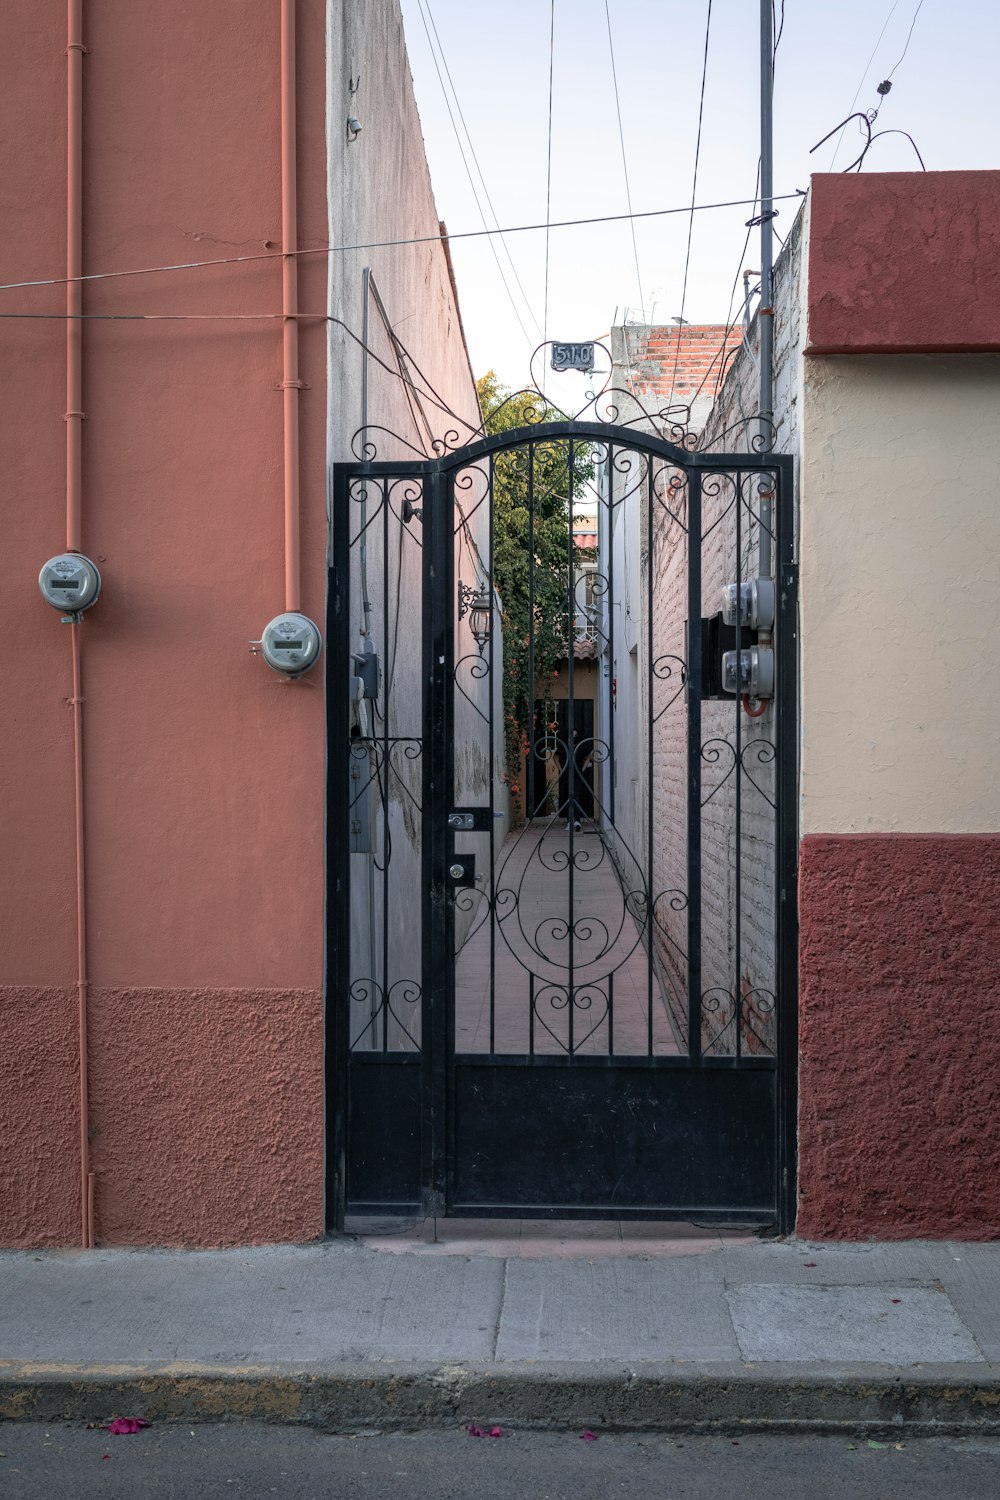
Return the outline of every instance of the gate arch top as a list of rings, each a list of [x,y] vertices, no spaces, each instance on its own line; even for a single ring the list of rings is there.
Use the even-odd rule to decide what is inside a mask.
[[[630,425],[569,419],[554,422],[531,424],[480,438],[464,446],[448,449],[435,458],[355,461],[336,465],[345,472],[372,475],[407,474],[427,476],[452,472],[491,455],[547,441],[570,439],[611,444],[655,457],[679,469],[716,471],[725,469],[772,470],[781,465],[783,457],[773,452],[695,451]]]

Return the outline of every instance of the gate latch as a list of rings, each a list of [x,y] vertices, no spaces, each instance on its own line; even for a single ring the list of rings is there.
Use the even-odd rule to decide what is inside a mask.
[[[480,832],[489,831],[493,817],[493,813],[489,807],[460,807],[451,811],[448,816],[448,825],[449,829],[460,832]]]

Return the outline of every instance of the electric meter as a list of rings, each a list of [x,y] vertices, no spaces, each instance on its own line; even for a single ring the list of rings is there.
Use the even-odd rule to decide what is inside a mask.
[[[322,638],[318,627],[304,615],[292,612],[279,615],[270,621],[263,632],[259,648],[267,664],[275,670],[290,677],[295,677],[310,669],[319,657],[322,647]]]
[[[39,585],[43,598],[53,607],[68,614],[79,614],[95,603],[100,593],[101,579],[98,569],[89,559],[77,553],[66,553],[52,558],[44,564],[39,575]]]
[[[734,696],[744,695],[754,699],[771,699],[774,694],[774,654],[770,648],[760,648],[755,646],[738,652],[734,651],[725,652],[722,657],[722,686],[725,693]]]
[[[731,583],[723,587],[723,621],[730,626],[739,625],[753,629],[769,629],[773,626],[775,617],[775,588],[773,579],[762,577],[737,584]]]

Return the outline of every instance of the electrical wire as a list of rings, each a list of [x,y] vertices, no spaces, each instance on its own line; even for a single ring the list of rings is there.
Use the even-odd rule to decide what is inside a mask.
[[[102,313],[84,314],[0,312],[0,320],[43,321],[65,321],[70,318],[82,321],[223,321],[254,322],[283,320],[290,315],[301,321],[325,322],[338,327],[382,369],[411,389],[418,399],[421,395],[445,415],[462,425],[471,434],[478,434],[480,429],[452,409],[437,392],[415,359],[394,330],[391,335],[397,357],[398,369],[389,364],[341,319],[325,313],[197,314],[178,313],[166,314],[118,314]],[[426,387],[423,392],[405,372],[405,366],[400,359],[400,351],[409,365],[417,372]]]
[[[918,0],[907,36],[903,51],[897,62],[887,75],[887,81],[891,82],[893,75],[904,59],[908,50],[917,19],[924,3],[924,0]]]
[[[912,136],[907,131],[897,128],[891,128],[872,133],[873,118],[878,114],[877,110],[869,114],[856,112],[830,131],[810,150],[810,155],[827,141],[835,132],[854,118],[858,119],[862,130],[866,136],[865,143],[860,153],[843,172],[847,173],[855,170],[860,173],[863,162],[875,141],[889,134],[899,134],[908,139],[917,156],[923,171],[927,170],[922,156]]]
[[[632,202],[620,104],[614,47],[608,0],[605,0],[605,8],[612,75],[626,195],[628,210],[632,214]],[[645,301],[643,294],[635,227],[635,221],[631,218],[630,225],[642,322],[646,324]]]
[[[634,219],[638,220],[746,206],[755,200],[729,200],[697,205],[693,209],[688,205],[632,213],[599,215],[573,219],[508,226],[499,229],[451,232],[348,245],[305,248],[293,252],[267,251],[256,254],[159,265],[108,272],[86,273],[78,277],[50,277],[0,284],[0,292],[42,286],[61,286],[71,282],[92,282],[134,276],[289,258],[291,256],[328,255],[453,241],[487,236],[586,226]],[[799,191],[774,196],[773,201],[783,201],[803,196]]]
[[[746,226],[747,230],[734,277],[727,311],[726,330],[722,344],[716,352],[691,399],[691,407],[706,386],[717,361],[719,365],[713,396],[713,407],[717,401],[729,366],[744,341],[730,351],[728,347],[729,339],[739,321],[743,319],[746,309],[739,319],[734,319],[733,310],[738,286],[754,225],[755,214]],[[777,54],[782,39],[785,20],[785,0],[781,0],[780,15],[776,27],[774,23],[775,6],[772,0],[772,27],[774,34],[771,62],[772,88],[774,82]],[[753,205],[756,210],[759,196],[761,161],[758,156],[756,172]],[[783,246],[784,242],[773,228],[773,217],[771,221],[772,232]]]
[[[879,46],[895,11],[898,7],[899,0],[893,0],[875,44],[864,68],[861,79],[852,100],[848,117],[849,121],[868,76],[868,72],[874,59]],[[828,170],[832,171],[843,139],[843,129],[847,126],[845,121],[831,157]]]
[[[425,0],[417,0],[417,2],[435,69],[441,88],[449,118],[475,204],[485,229],[489,228],[487,217],[480,199],[454,114],[428,21],[424,8]],[[531,336],[528,332],[513,293],[503,269],[494,239],[490,238],[489,243],[497,269],[517,321],[526,340],[530,342]]]
[[[548,108],[547,177],[545,218],[546,222],[544,282],[543,344],[548,341],[548,319],[549,285],[551,190],[553,95],[554,61],[554,34],[555,0],[550,0],[550,48],[549,71]]]
[[[692,184],[691,205],[688,229],[683,279],[680,318],[677,332],[674,363],[667,406],[671,406],[678,371],[683,329],[693,232],[694,217],[701,144],[704,106],[712,13],[712,0],[708,0],[707,9],[695,152]]]
[[[484,196],[491,213],[513,276],[536,329],[541,333],[541,327],[536,316],[504,237],[504,233],[499,227],[500,223],[469,131],[440,38],[429,0],[422,0],[436,41],[441,62],[451,90],[455,105],[483,191]]]
[[[733,280],[726,318],[726,333],[718,356],[720,363],[713,395],[713,406],[718,399],[726,370],[729,337],[737,324],[732,315],[736,294],[752,232],[752,223],[746,226],[747,231]],[[756,208],[759,197],[760,171],[761,163],[758,157],[753,203]],[[706,383],[711,370],[711,364],[692,400],[697,398]]]

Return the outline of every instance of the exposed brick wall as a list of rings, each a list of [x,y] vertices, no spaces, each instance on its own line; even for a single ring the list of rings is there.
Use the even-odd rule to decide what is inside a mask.
[[[726,325],[651,326],[627,325],[612,332],[612,350],[615,361],[614,386],[633,392],[646,410],[654,412],[669,409],[676,420],[695,431],[699,430],[711,408],[722,349],[726,339]]]
[[[737,779],[733,773],[706,804],[703,816],[703,989],[717,988],[720,1009],[705,1016],[706,1038],[721,1032],[720,1050],[731,1051],[733,1001],[723,999],[722,990],[734,996],[737,983],[743,999],[744,1041],[749,1051],[774,1049],[774,1015],[769,1002],[775,991],[775,818],[774,709],[753,720],[731,703],[705,702],[702,714],[702,741],[709,750],[718,750],[720,762],[703,765],[703,799],[735,757],[719,741],[735,746],[738,730],[744,771],[740,779],[740,807],[737,821]],[[798,215],[774,268],[774,450],[797,457],[799,448],[802,328],[803,214]],[[760,427],[750,419],[758,412],[759,327],[755,316],[745,334],[735,329],[736,355],[729,359],[721,390],[705,425],[700,447],[725,451],[749,451]],[[733,512],[722,516],[733,495],[728,482],[720,495],[703,497],[702,614],[711,615],[719,608],[719,589],[737,574],[737,531]],[[759,573],[759,499],[752,489],[743,496],[739,542],[740,577],[751,578]],[[739,849],[739,897],[737,902],[737,841]]]
[[[623,869],[648,866],[648,813],[652,810],[652,887],[656,901],[656,938],[667,997],[679,1035],[687,1030],[687,711],[677,675],[687,650],[688,586],[687,492],[681,475],[664,469],[655,474],[651,549],[645,493],[637,463],[630,471],[615,475],[613,556],[616,575],[624,580],[638,553],[632,628],[620,631],[614,652],[617,685],[616,758],[619,768],[615,819]],[[735,995],[742,994],[743,1043],[747,1050],[772,1050],[775,1035],[771,1000],[775,987],[774,900],[775,879],[773,713],[751,720],[732,702],[704,702],[702,712],[702,973],[704,1046],[726,1053],[735,1050]],[[757,427],[746,422],[757,410],[757,328],[753,323],[741,347],[741,330],[716,326],[615,329],[613,340],[619,418],[677,439],[682,428],[701,435],[698,447],[747,452]],[[735,475],[724,475],[703,484],[701,558],[702,616],[714,615],[721,606],[721,588],[736,577],[750,578],[758,572],[757,494],[745,488],[736,507]],[[793,228],[775,271],[775,407],[780,413],[776,451],[795,453],[798,441],[800,338],[799,294],[802,236],[801,218]],[[654,722],[652,765],[646,779],[650,681]],[[652,642],[643,621],[651,600]],[[637,420],[641,404],[656,420]],[[737,742],[744,770],[736,779]]]

